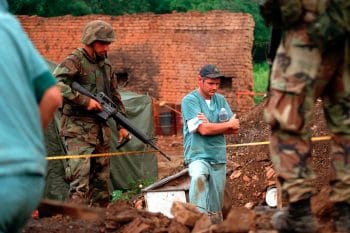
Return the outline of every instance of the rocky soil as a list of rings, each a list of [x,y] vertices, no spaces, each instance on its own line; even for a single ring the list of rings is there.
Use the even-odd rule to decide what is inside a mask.
[[[238,117],[241,122],[241,129],[238,135],[228,137],[228,167],[231,171],[228,177],[229,197],[225,200],[226,204],[230,209],[223,223],[216,225],[209,224],[198,215],[182,214],[178,216],[192,216],[191,224],[178,217],[170,219],[161,214],[150,213],[142,209],[142,205],[135,206],[131,203],[113,203],[105,211],[105,216],[99,221],[88,221],[61,215],[45,218],[31,218],[25,228],[23,232],[77,232],[180,232],[275,232],[270,223],[270,218],[276,209],[268,207],[265,202],[265,195],[268,188],[275,185],[275,174],[269,158],[268,148],[269,128],[263,120],[262,114],[263,104],[260,104],[247,114]],[[329,140],[314,141],[312,163],[319,177],[314,181],[319,193],[312,200],[312,208],[320,223],[320,233],[327,233],[334,232],[333,225],[332,205],[328,199],[329,190],[328,183],[332,176],[328,155],[329,149]],[[158,169],[160,179],[176,173],[183,169],[182,150],[182,135],[158,137],[158,145],[173,158],[170,162],[159,156]],[[323,117],[322,102],[317,101],[313,120],[310,126],[314,137],[324,136],[329,134],[326,128]],[[207,228],[201,229],[195,227],[197,221]],[[186,213],[186,207],[176,211]]]

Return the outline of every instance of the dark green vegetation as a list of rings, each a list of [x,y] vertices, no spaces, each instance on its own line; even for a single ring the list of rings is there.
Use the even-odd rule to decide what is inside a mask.
[[[256,63],[258,64],[254,64],[253,68],[254,84],[254,92],[258,95],[254,96],[254,102],[257,104],[261,103],[264,97],[263,95],[265,95],[267,90],[268,85],[269,67],[267,63]]]
[[[232,12],[240,12],[252,14],[255,22],[253,55],[254,65],[254,91],[258,93],[262,93],[266,92],[267,83],[268,67],[266,63],[266,49],[269,38],[269,30],[265,25],[259,11],[259,0],[73,0],[18,0],[8,0],[10,11],[17,15],[36,15],[44,17],[51,17],[65,15],[71,15],[78,16],[94,14],[118,15],[151,12],[158,14],[169,13],[174,11],[178,12],[197,11],[204,12],[212,10],[224,10]],[[263,96],[254,96],[255,103],[260,103]]]
[[[157,14],[170,13],[174,11],[178,12],[197,11],[204,12],[212,10],[226,10],[232,12],[242,12],[251,14],[255,21],[255,29],[254,34],[255,38],[253,51],[254,62],[259,63],[265,60],[265,50],[267,42],[269,39],[269,29],[265,26],[259,11],[258,0],[73,0],[23,0],[8,0],[11,12],[17,15],[36,15],[45,17],[49,17],[65,15],[70,15],[79,16],[91,14],[121,15],[126,14],[132,14],[148,12],[152,12]]]
[[[142,189],[147,187],[155,182],[157,180],[151,179],[146,179],[142,180],[132,181],[129,183],[129,189],[124,190],[120,189],[114,190],[112,193],[112,202],[113,202],[121,200],[128,201],[128,202],[131,201],[138,196],[141,195],[141,191]]]

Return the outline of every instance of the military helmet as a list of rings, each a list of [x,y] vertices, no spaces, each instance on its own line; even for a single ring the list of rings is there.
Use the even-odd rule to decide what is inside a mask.
[[[81,42],[86,45],[88,45],[92,44],[95,40],[106,42],[111,42],[115,41],[115,34],[111,25],[108,23],[104,21],[100,20],[95,20],[90,22],[89,22],[85,27],[83,31]]]

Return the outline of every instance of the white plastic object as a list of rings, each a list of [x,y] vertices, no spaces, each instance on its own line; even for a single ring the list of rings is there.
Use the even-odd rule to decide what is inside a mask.
[[[265,200],[268,206],[272,207],[276,207],[277,205],[277,188],[273,186],[271,187],[269,187],[266,192]]]
[[[219,122],[224,122],[228,121],[228,113],[226,109],[225,108],[221,108],[219,114]]]

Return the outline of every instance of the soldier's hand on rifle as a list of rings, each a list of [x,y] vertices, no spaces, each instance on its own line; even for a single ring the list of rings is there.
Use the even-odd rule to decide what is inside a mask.
[[[119,135],[118,139],[119,137],[118,143],[120,143],[125,139],[130,139],[130,135],[128,131],[126,129],[122,128],[120,128],[119,131]]]
[[[99,102],[98,102],[95,100],[91,98],[90,99],[86,108],[91,111],[93,110],[98,111],[103,111],[103,109]]]

